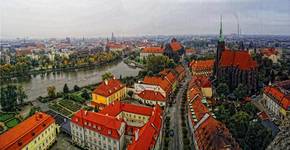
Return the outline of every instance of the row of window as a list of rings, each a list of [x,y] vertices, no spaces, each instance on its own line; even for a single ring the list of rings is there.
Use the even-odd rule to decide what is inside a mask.
[[[53,134],[48,135],[46,135],[50,133],[50,129],[51,130],[53,130],[53,125],[50,126],[36,138],[31,142],[38,146],[36,149],[40,150],[45,149],[49,146],[46,145],[49,145],[56,135],[55,135],[56,133],[55,132],[51,132]],[[29,150],[29,145],[30,145],[29,143],[25,149],[28,150]],[[41,140],[44,138],[45,138],[45,140]],[[42,142],[43,143],[38,143],[38,142]]]

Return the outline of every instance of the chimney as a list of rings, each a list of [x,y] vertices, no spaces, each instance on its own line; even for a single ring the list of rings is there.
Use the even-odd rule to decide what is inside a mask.
[[[85,111],[85,117],[87,115],[87,111]]]
[[[108,85],[108,80],[106,78],[104,81],[105,85]]]
[[[135,141],[137,141],[139,137],[139,130],[138,128],[135,132]]]

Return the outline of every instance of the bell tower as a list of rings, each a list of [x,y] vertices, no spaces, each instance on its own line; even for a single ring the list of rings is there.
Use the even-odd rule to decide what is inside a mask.
[[[225,50],[225,43],[223,34],[222,23],[222,15],[220,18],[220,29],[218,41],[216,53],[215,62],[214,70],[214,74],[217,78],[219,64],[222,52],[223,51]]]

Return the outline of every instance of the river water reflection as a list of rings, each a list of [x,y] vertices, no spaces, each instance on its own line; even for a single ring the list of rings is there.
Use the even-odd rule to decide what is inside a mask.
[[[54,86],[56,87],[56,91],[62,91],[64,84],[67,83],[69,88],[72,89],[74,85],[83,86],[96,83],[101,81],[101,75],[106,72],[110,72],[114,74],[117,79],[121,75],[123,76],[121,77],[132,76],[136,76],[140,70],[139,68],[131,68],[128,66],[122,61],[106,66],[104,66],[92,69],[80,69],[76,71],[65,72],[51,73],[44,75],[38,75],[34,76],[30,79],[25,81],[19,81],[15,84],[22,85],[28,97],[27,101],[35,100],[37,97],[42,96],[46,96],[47,94],[47,87],[50,86]]]

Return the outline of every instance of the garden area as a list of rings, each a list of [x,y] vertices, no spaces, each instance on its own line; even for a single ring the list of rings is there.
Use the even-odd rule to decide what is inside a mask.
[[[74,114],[73,113],[81,109],[82,107],[82,105],[77,102],[70,100],[65,99],[61,99],[61,100],[51,102],[49,105],[49,108],[59,113],[64,115],[65,116],[70,117]]]
[[[21,118],[18,118],[17,114],[15,113],[7,113],[1,112],[0,115],[0,133],[2,133],[7,130],[14,127],[15,126],[21,122]]]

